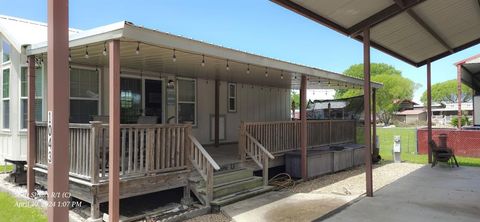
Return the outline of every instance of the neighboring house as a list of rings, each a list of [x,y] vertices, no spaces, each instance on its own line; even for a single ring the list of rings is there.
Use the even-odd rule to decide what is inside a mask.
[[[458,116],[458,103],[441,103],[444,105],[440,107],[432,107],[433,118],[432,118],[435,125],[444,126],[450,126],[451,124],[451,119]],[[461,104],[462,115],[466,115],[471,121],[473,118],[473,103],[471,102],[465,102]]]
[[[410,110],[405,110],[398,112],[395,113],[395,115],[394,119],[399,122],[405,124],[418,124],[418,123],[427,121],[427,112],[424,110],[412,109],[408,109]]]
[[[27,102],[27,67],[25,53],[25,45],[47,41],[47,28],[45,24],[13,17],[0,15],[0,42],[1,46],[0,63],[1,74],[0,83],[1,88],[0,97],[0,163],[3,163],[4,159],[15,160],[26,160]],[[37,75],[36,82],[36,105],[37,109],[36,116],[37,121],[45,120],[45,114],[44,109],[46,106],[45,94],[46,96],[46,82],[43,67],[39,66],[36,71]],[[70,29],[70,33],[78,33],[80,30]]]
[[[189,198],[191,190],[202,204],[224,204],[245,196],[257,194],[270,189],[267,185],[268,168],[285,165],[283,155],[287,152],[299,149],[299,134],[295,133],[301,121],[291,121],[291,90],[300,88],[301,79],[306,80],[309,89],[331,88],[329,82],[344,87],[360,87],[364,84],[363,80],[315,68],[308,67],[235,50],[138,26],[125,21],[84,31],[72,30],[69,40],[70,82],[70,92],[69,163],[71,190],[73,196],[97,206],[91,208],[91,219],[101,218],[98,205],[108,200],[108,193],[109,113],[109,60],[107,44],[113,41],[120,44],[120,93],[120,126],[121,130],[120,197],[124,198],[177,188],[185,188],[185,198]],[[1,15],[0,32],[2,36],[4,58],[12,57],[2,65],[3,73],[2,87],[3,95],[1,113],[3,130],[0,139],[2,146],[1,157],[24,159],[26,154],[25,129],[19,126],[26,126],[25,110],[26,72],[26,56],[34,56],[36,61],[37,104],[35,176],[37,183],[46,186],[48,160],[46,114],[47,62],[46,24]],[[355,139],[354,120],[308,122],[308,134],[319,136],[308,140],[308,148],[332,144],[353,143]],[[232,168],[241,177],[225,177],[221,183],[217,181],[214,189],[214,172]],[[17,43],[13,40],[26,35],[42,37]],[[254,176],[251,170],[263,170],[264,178]],[[380,88],[380,84],[372,83],[372,88]],[[323,124],[330,124],[329,130],[325,129]],[[277,158],[269,164],[274,154]],[[238,168],[250,165],[248,169]]]
[[[414,109],[415,106],[417,105],[419,105],[411,100],[396,100],[393,102],[399,106],[398,111],[409,110]]]
[[[312,120],[331,119],[350,119],[363,120],[363,96],[358,96],[356,97],[347,98],[343,99],[321,100],[316,100],[311,103],[307,111],[307,118]]]

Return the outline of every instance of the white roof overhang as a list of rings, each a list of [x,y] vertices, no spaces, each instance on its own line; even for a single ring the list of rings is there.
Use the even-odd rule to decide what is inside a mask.
[[[70,45],[72,64],[78,64],[94,66],[108,65],[108,57],[102,54],[106,42],[118,38],[121,42],[121,64],[122,68],[142,70],[153,73],[171,73],[189,77],[196,77],[210,79],[217,79],[234,82],[298,89],[300,85],[300,75],[306,75],[308,79],[308,88],[314,89],[363,87],[363,80],[324,70],[305,66],[253,54],[162,32],[137,26],[129,22],[121,22],[81,32],[70,37]],[[31,45],[27,50],[27,54],[44,56],[47,51],[47,42]],[[83,58],[88,45],[89,59]],[[372,83],[372,87],[379,88],[383,85]],[[171,60],[175,48],[176,61]],[[137,47],[141,48],[139,55],[135,53]],[[204,56],[205,66],[200,66]],[[225,69],[228,60],[229,70]],[[248,68],[251,74],[245,73]]]

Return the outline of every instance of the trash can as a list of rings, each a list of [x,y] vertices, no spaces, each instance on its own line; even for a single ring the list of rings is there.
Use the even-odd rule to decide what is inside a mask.
[[[394,136],[393,149],[393,158],[395,163],[400,163],[401,161],[401,140],[400,136]]]

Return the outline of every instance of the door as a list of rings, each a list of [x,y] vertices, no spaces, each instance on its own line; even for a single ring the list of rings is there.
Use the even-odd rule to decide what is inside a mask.
[[[162,123],[163,115],[163,93],[162,95],[163,87],[163,81],[161,80],[157,80],[145,79],[145,104],[144,102],[145,108],[144,106],[145,112],[145,116],[157,116],[160,123],[161,121]]]

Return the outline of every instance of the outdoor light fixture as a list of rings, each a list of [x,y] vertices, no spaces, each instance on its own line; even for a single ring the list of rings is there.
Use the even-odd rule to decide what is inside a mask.
[[[330,86],[330,81],[328,81],[328,86]]]
[[[102,53],[105,57],[107,54],[106,43],[104,43],[104,48]]]
[[[167,85],[169,88],[173,88],[174,86],[174,81],[173,80],[169,80],[168,83],[168,85]]]
[[[226,63],[226,70],[229,71],[230,69],[229,64],[229,60],[227,60]]]
[[[69,52],[68,61],[70,62],[72,59],[70,51]]]
[[[135,50],[136,55],[139,55],[140,51],[139,44],[140,46],[140,42],[138,42],[137,45],[136,52]]]
[[[282,69],[280,78],[283,80],[284,78],[283,71]]]
[[[87,60],[89,58],[88,47],[88,46],[87,44],[85,51],[85,55],[84,56]]]
[[[265,71],[265,77],[268,77],[268,68],[266,66]]]
[[[205,65],[205,57],[202,53],[202,61],[201,66],[204,67]]]
[[[250,64],[247,64],[247,68],[246,73],[249,74],[250,74]]]
[[[176,51],[177,50],[173,49],[173,53],[172,60],[174,62],[176,62]]]

